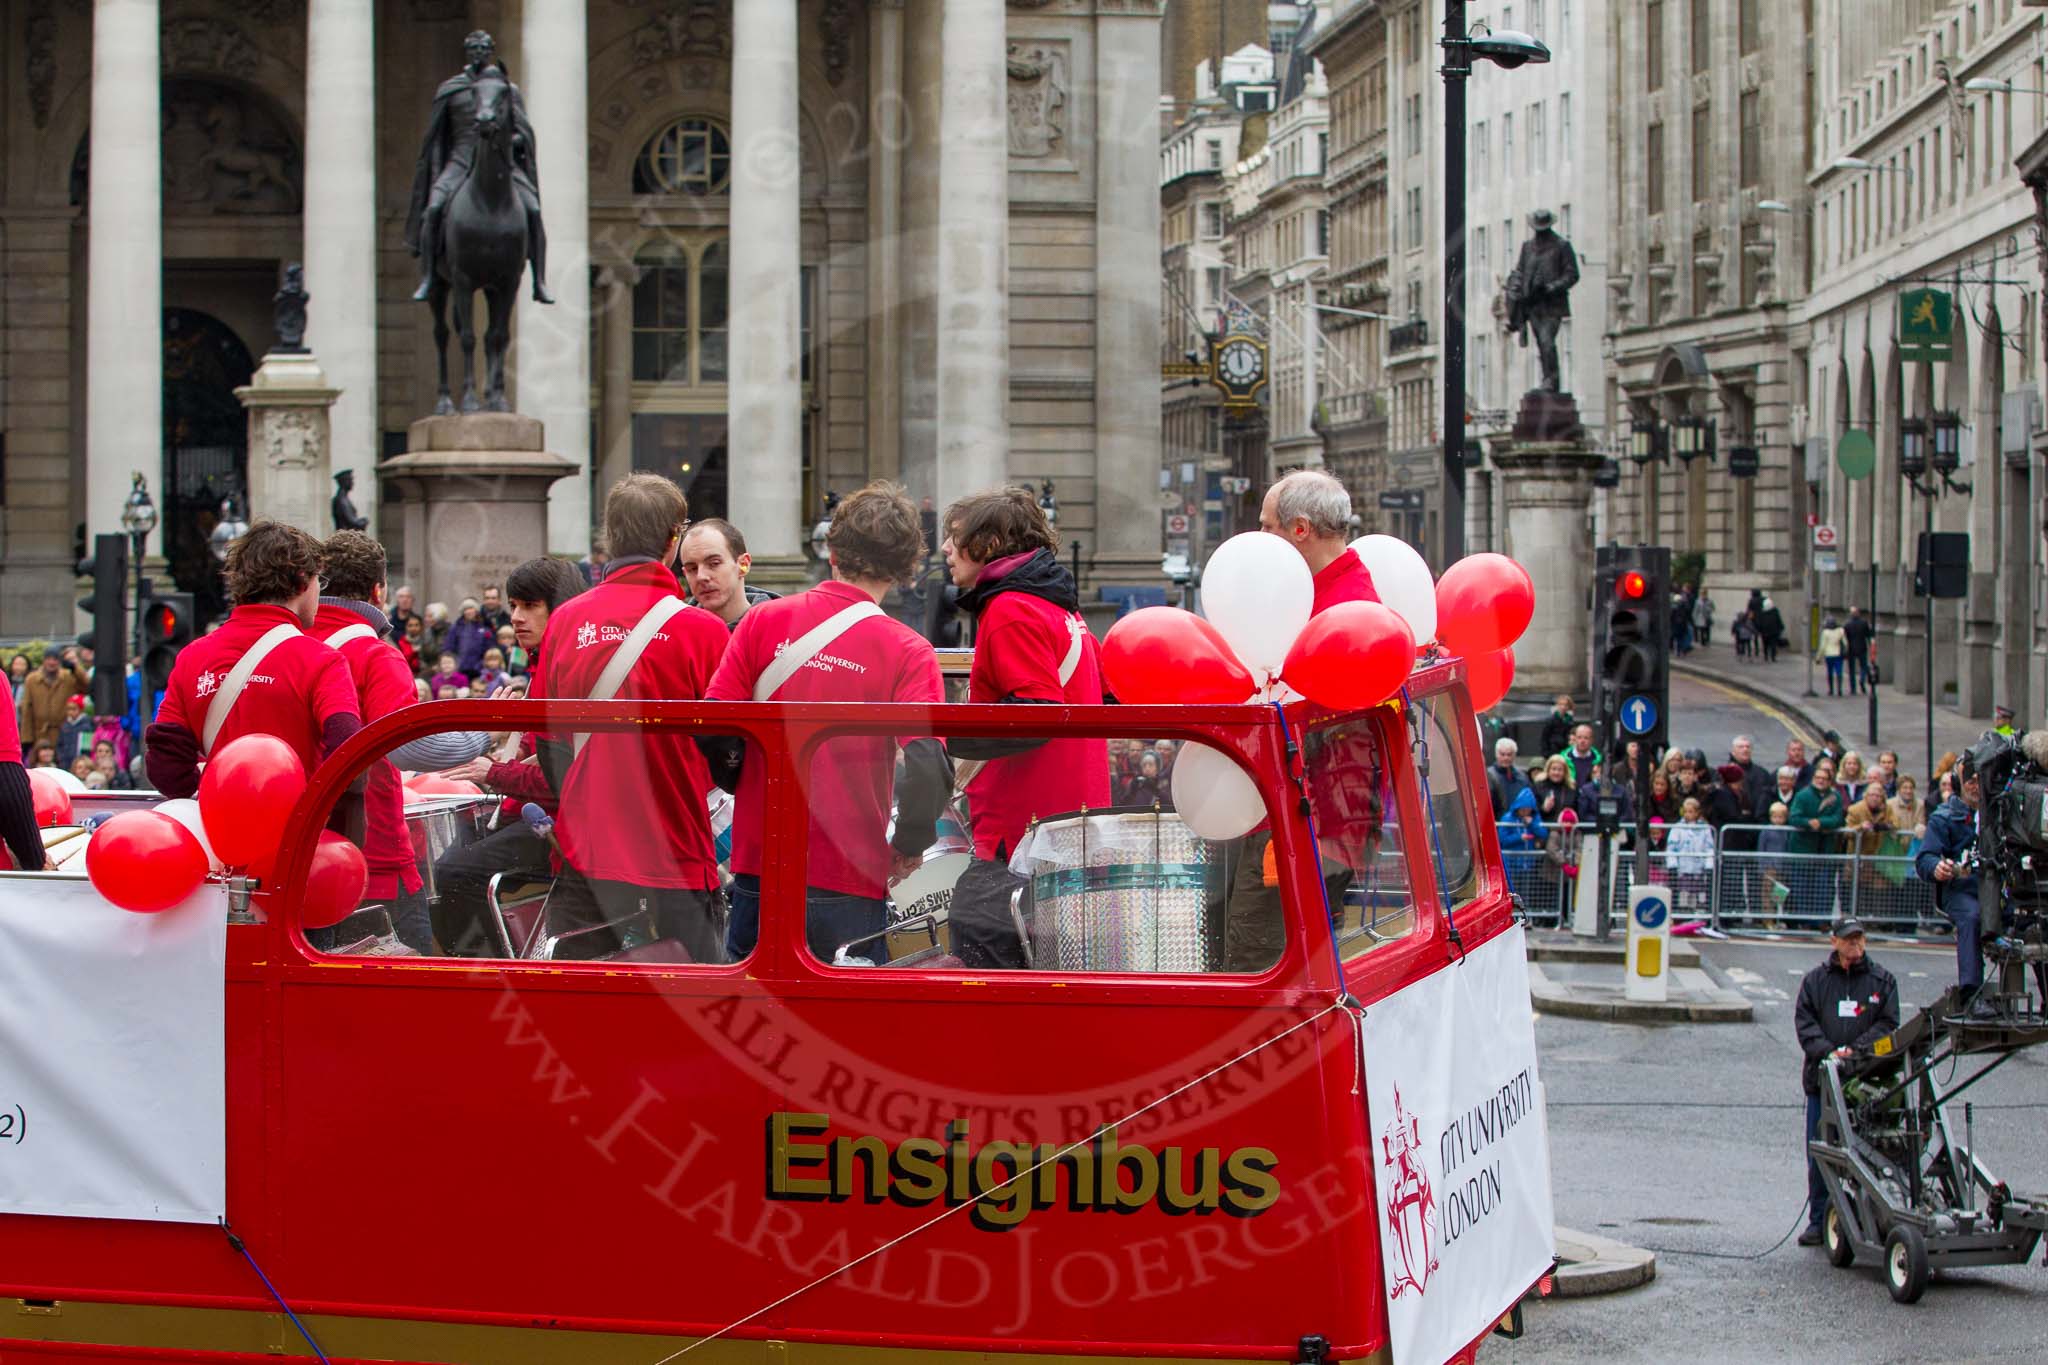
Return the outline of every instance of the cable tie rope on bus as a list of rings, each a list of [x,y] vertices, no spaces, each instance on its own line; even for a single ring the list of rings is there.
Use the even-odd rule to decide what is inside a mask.
[[[1323,919],[1329,930],[1329,939],[1338,987],[1342,989],[1343,975],[1342,956],[1338,941],[1338,916],[1329,901],[1327,884],[1322,875],[1320,866],[1321,846],[1305,781],[1306,754],[1297,747],[1283,703],[1276,701],[1272,705],[1280,721],[1285,745],[1290,758],[1288,774],[1301,798],[1300,808],[1304,816],[1317,858],[1316,881],[1324,912]],[[1301,772],[1294,771],[1293,756],[1300,756]]]
[[[1461,964],[1466,955],[1454,914],[1433,796],[1428,785],[1429,763],[1429,745],[1424,733],[1425,717],[1433,724],[1434,716],[1425,707],[1413,702],[1405,685],[1401,693],[1415,737],[1412,747],[1418,756],[1417,767],[1421,795],[1428,815],[1431,847],[1451,955],[1450,962]]]
[[[1139,1108],[1091,1131],[1087,1137],[1074,1141],[1043,1160],[1016,1172],[988,1195],[1024,1181],[1040,1169],[1099,1139],[1107,1130],[1124,1125],[1333,1013],[1347,1012],[1347,1003],[1357,1003],[1347,994],[1342,994],[1322,1009]],[[651,1363],[665,1365],[790,1302],[817,1287],[890,1250],[951,1217],[974,1208],[982,1199],[981,1195],[948,1208],[865,1253],[811,1279],[778,1298]]]
[[[224,1215],[217,1218],[217,1222],[230,1244],[249,1264],[273,1299],[305,1340],[316,1358],[324,1365],[328,1365],[328,1358],[303,1323],[281,1295],[255,1260],[243,1240],[232,1229]]]

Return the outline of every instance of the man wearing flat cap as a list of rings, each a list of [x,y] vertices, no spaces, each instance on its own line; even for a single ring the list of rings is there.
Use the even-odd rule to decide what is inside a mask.
[[[1858,919],[1844,918],[1833,924],[1831,955],[1804,977],[1795,1006],[1795,1031],[1804,1055],[1802,1076],[1806,1099],[1806,1137],[1810,1143],[1817,1134],[1820,1111],[1820,1065],[1828,1057],[1846,1058],[1869,1051],[1873,1044],[1899,1026],[1897,980],[1865,953],[1865,928]],[[1818,1168],[1808,1157],[1809,1221],[1797,1241],[1803,1246],[1820,1245],[1829,1198]]]
[[[1509,306],[1506,330],[1519,336],[1523,346],[1528,345],[1530,330],[1534,332],[1542,374],[1541,389],[1552,393],[1563,390],[1556,340],[1563,320],[1570,316],[1568,293],[1580,278],[1576,254],[1568,241],[1554,231],[1555,216],[1548,210],[1538,210],[1531,215],[1532,236],[1523,244],[1517,265],[1506,280],[1505,291]]]

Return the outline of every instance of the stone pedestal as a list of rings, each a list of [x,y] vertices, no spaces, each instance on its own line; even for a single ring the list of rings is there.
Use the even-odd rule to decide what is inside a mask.
[[[1604,456],[1588,446],[1571,395],[1538,391],[1526,395],[1512,434],[1493,443],[1491,454],[1499,473],[1505,526],[1503,552],[1527,568],[1535,584],[1536,602],[1534,620],[1516,647],[1516,678],[1510,695],[1518,699],[1547,699],[1561,692],[1584,697],[1589,690],[1590,590],[1595,568],[1590,513],[1594,477]]]
[[[445,602],[453,616],[462,597],[477,595],[486,583],[502,584],[512,568],[547,551],[549,487],[580,469],[576,462],[545,450],[543,422],[516,414],[479,413],[422,418],[410,426],[407,454],[386,460],[378,467],[386,488],[397,495],[398,520],[384,523],[387,540],[396,542],[391,579],[414,586],[417,603]]]
[[[327,507],[333,490],[330,475],[330,409],[341,392],[332,387],[314,355],[307,352],[270,352],[248,385],[234,390],[248,413],[249,518],[286,522],[321,538],[333,531]]]

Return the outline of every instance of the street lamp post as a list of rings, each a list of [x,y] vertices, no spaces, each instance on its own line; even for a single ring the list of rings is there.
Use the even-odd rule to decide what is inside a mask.
[[[1445,84],[1444,123],[1444,287],[1442,451],[1444,485],[1444,558],[1446,565],[1463,557],[1465,549],[1465,412],[1466,408],[1465,315],[1466,82],[1471,77],[1474,59],[1489,60],[1509,70],[1531,62],[1549,62],[1548,47],[1528,34],[1504,30],[1473,38],[1466,29],[1466,0],[1445,0],[1442,77]]]
[[[1969,484],[1956,482],[1953,477],[1960,464],[1960,416],[1950,409],[1932,413],[1931,418],[1911,417],[1901,422],[1900,473],[1913,491],[1924,498],[1921,550],[1922,592],[1924,608],[1923,627],[1925,741],[1928,773],[1933,771],[1935,763],[1933,724],[1935,680],[1934,659],[1934,610],[1935,568],[1933,552],[1934,503],[1944,489],[1966,494],[1971,490]],[[1935,478],[1922,480],[1931,468]]]
[[[134,655],[140,668],[144,653],[143,616],[145,604],[144,556],[147,537],[156,528],[158,516],[148,492],[145,477],[139,470],[132,475],[131,492],[122,508],[121,519],[123,530],[129,535],[135,574]]]

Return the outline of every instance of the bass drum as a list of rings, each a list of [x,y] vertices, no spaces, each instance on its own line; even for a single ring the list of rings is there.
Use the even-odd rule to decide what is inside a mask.
[[[1217,946],[1212,924],[1213,853],[1219,846],[1197,836],[1172,810],[1090,812],[1041,822],[1022,841],[1010,869],[1029,880],[1028,926],[1033,966],[1038,970],[1159,974],[1202,973],[1216,970]]]

